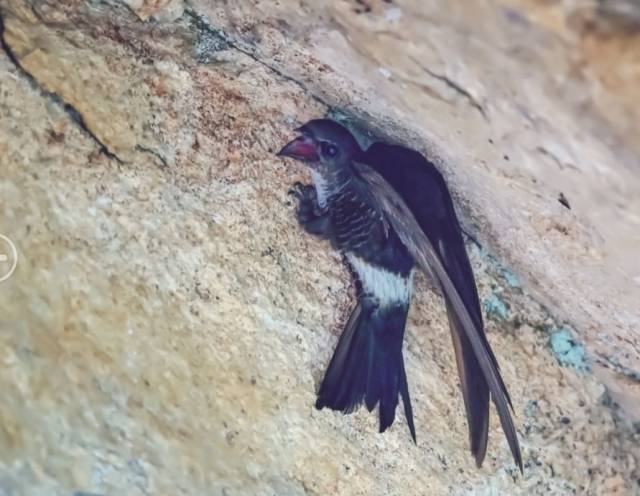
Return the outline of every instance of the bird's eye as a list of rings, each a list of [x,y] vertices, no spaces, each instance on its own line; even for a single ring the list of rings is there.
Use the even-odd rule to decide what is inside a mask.
[[[338,152],[338,148],[334,145],[329,143],[323,142],[321,146],[322,146],[322,150],[324,154],[330,157],[334,157],[336,156]]]

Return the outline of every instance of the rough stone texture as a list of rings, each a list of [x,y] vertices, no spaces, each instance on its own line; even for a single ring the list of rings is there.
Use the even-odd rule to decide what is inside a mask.
[[[639,490],[640,344],[638,339],[640,186],[637,134],[640,42],[633,27],[600,14],[616,2],[593,4],[528,0],[431,2],[280,2],[0,0],[4,28],[0,70],[0,232],[15,241],[21,257],[15,274],[0,286],[0,494],[5,495],[480,494],[635,494]],[[466,227],[492,342],[512,394],[525,463],[525,477],[518,476],[494,416],[485,468],[476,469],[468,453],[467,436],[443,304],[418,277],[406,345],[406,360],[418,431],[418,446],[411,443],[402,418],[384,435],[376,434],[376,416],[362,411],[350,416],[313,409],[314,394],[353,298],[348,275],[334,251],[299,230],[286,191],[292,182],[306,178],[302,169],[272,157],[296,123],[330,112],[430,154],[447,174]],[[570,211],[556,201],[561,191],[572,206]]]

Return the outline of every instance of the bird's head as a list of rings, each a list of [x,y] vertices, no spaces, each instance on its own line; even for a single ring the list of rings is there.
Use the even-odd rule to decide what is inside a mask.
[[[311,168],[321,172],[324,170],[328,172],[334,171],[349,164],[354,157],[361,151],[357,142],[351,133],[343,126],[331,120],[325,119],[316,119],[308,122],[296,130],[301,134],[282,148],[278,155],[289,157],[302,161]]]

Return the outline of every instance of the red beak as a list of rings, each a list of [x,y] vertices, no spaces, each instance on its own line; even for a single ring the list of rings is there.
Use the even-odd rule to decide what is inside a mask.
[[[320,160],[316,148],[316,143],[314,139],[306,135],[302,135],[285,145],[276,156],[286,156],[300,160],[312,162]]]

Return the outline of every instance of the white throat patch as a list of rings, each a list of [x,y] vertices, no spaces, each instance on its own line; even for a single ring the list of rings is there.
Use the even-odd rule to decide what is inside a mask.
[[[327,182],[319,172],[311,170],[311,174],[316,188],[317,195],[317,199],[318,203],[321,208],[325,208],[327,203],[327,199],[329,195],[329,186]]]

